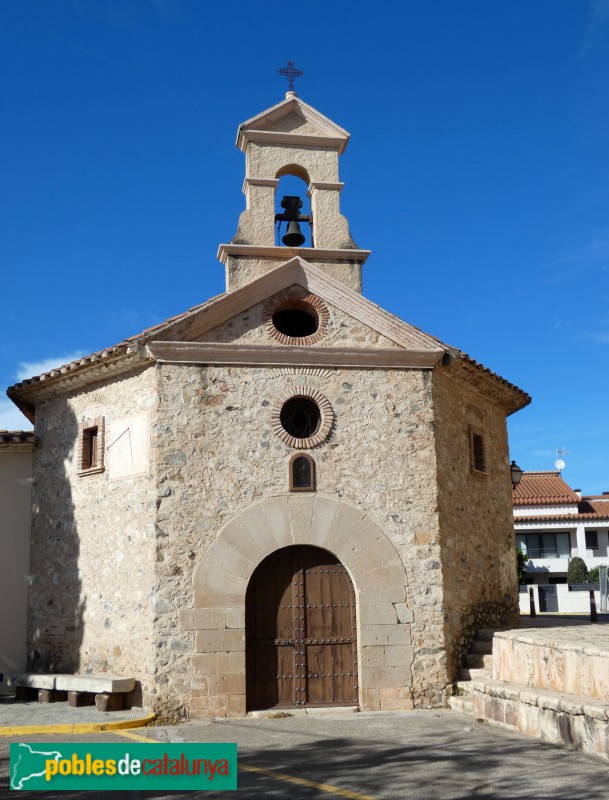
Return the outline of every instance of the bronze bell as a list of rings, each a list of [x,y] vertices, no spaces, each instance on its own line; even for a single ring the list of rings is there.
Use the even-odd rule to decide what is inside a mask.
[[[298,222],[293,220],[289,222],[286,234],[282,238],[283,244],[289,247],[298,247],[305,242],[305,237],[302,233]]]

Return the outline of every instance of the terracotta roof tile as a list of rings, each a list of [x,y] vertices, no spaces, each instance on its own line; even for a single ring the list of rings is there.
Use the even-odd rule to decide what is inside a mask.
[[[153,332],[159,332],[173,324],[177,321],[193,314],[216,301],[225,295],[222,294],[211,298],[205,302],[197,305],[156,325],[150,327],[139,333],[127,338],[115,345],[93,353],[89,355],[55,368],[47,372],[22,381],[10,387],[7,393],[23,388],[43,380],[63,374],[79,367],[113,355],[117,355],[123,352],[136,342],[148,339]]]
[[[19,444],[23,443],[32,444],[35,442],[33,430],[26,431],[20,430],[15,431],[11,430],[0,430],[0,443],[5,444]]]
[[[557,522],[575,522],[580,521],[609,520],[609,509],[604,513],[583,513],[571,514],[539,515],[514,516],[514,524],[532,522],[544,522],[548,523]]]
[[[520,482],[513,491],[513,502],[514,506],[576,504],[580,503],[580,497],[564,482],[559,471],[546,471],[544,472],[524,472]]]

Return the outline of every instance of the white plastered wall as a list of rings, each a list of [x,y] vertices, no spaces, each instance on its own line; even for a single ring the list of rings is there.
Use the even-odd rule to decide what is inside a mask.
[[[24,670],[26,657],[26,630],[29,570],[31,510],[32,448],[0,450],[0,610],[0,673],[6,678]]]

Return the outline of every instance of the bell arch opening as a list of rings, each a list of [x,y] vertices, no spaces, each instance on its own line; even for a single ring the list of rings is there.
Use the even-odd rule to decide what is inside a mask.
[[[275,192],[275,215],[285,216],[291,213],[309,217],[312,221],[311,203],[307,193],[309,184],[307,172],[296,165],[289,165],[279,170],[276,177],[280,179]],[[275,241],[276,246],[292,246],[313,247],[312,226],[309,222],[303,220],[290,223],[286,221],[276,222]],[[283,240],[287,233],[295,235],[298,231],[304,239],[298,244],[299,238],[293,238],[291,243]],[[295,207],[291,200],[287,208],[284,203],[285,198],[298,198],[302,204],[299,208]]]
[[[246,675],[246,706],[248,711],[281,708],[316,706],[358,705],[356,610],[355,593],[349,573],[336,556],[324,549],[309,545],[294,545],[279,549],[264,559],[255,569],[248,584],[245,603]]]

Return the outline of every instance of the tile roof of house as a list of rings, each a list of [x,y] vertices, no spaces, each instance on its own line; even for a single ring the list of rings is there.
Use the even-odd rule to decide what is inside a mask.
[[[583,522],[596,520],[600,521],[609,520],[609,509],[603,513],[598,512],[569,514],[538,515],[514,516],[514,524],[534,522],[542,522],[551,524],[555,522],[573,522],[574,524],[579,521]]]
[[[579,504],[581,498],[564,482],[559,471],[547,471],[543,472],[524,472],[520,482],[513,491],[513,505],[518,506],[551,505],[566,505]]]
[[[0,443],[5,444],[22,444],[20,443],[34,444],[34,431],[30,430],[29,431],[17,430],[18,431],[10,430],[0,430]]]
[[[572,490],[561,477],[559,472],[524,472],[521,481],[513,492],[513,501],[515,506],[556,505],[577,505],[577,513],[559,513],[548,515],[533,514],[513,517],[515,524],[533,522],[571,522],[575,523],[579,521],[609,520],[609,495],[589,495],[581,497]]]

